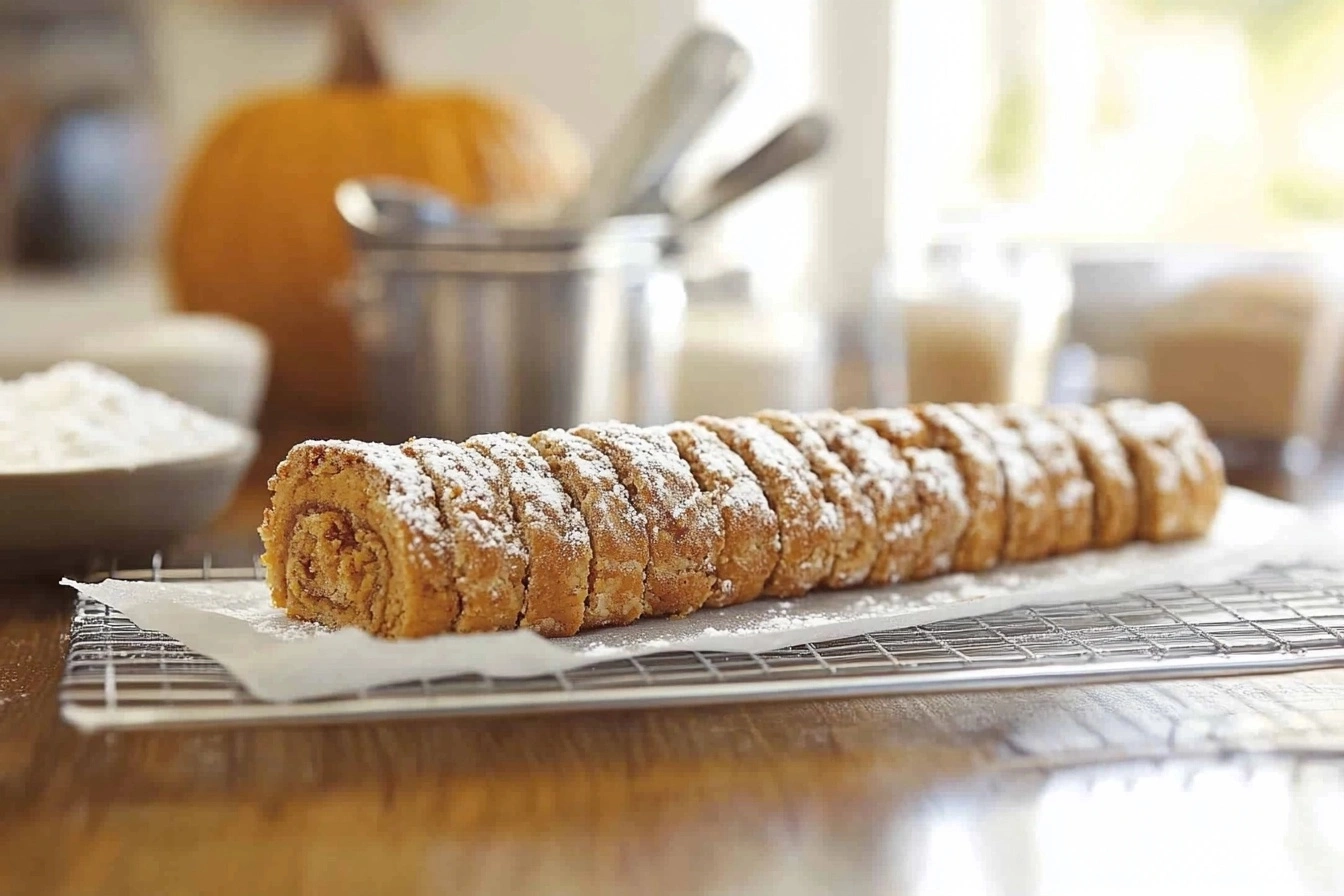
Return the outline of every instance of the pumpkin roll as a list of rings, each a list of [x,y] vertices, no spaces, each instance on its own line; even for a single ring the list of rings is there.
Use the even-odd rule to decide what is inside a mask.
[[[1125,450],[1103,414],[1094,408],[1080,405],[1061,405],[1044,408],[1041,412],[1047,419],[1059,425],[1071,438],[1088,477],[1094,488],[1094,511],[1092,531],[1092,547],[1114,547],[1133,539],[1138,525],[1139,504],[1136,481],[1128,463]]]
[[[915,528],[921,545],[910,578],[921,579],[948,572],[952,569],[957,546],[966,530],[971,516],[963,479],[953,456],[945,450],[934,446],[931,431],[921,418],[908,408],[851,410],[846,414],[871,429],[889,444],[908,465],[920,508]]]
[[[760,596],[780,557],[779,523],[757,479],[741,458],[710,430],[695,422],[676,422],[663,427],[690,468],[702,491],[710,496],[718,507],[723,523],[724,541],[716,562],[716,580],[706,606],[721,607],[750,601]]]
[[[454,583],[461,607],[453,629],[460,632],[505,630],[517,627],[524,604],[528,552],[510,503],[507,477],[497,464],[478,452],[452,442],[435,439],[420,439],[407,442],[402,451],[417,462],[430,480],[452,549]]]
[[[866,581],[875,585],[890,584],[911,578],[919,567],[924,525],[916,482],[909,464],[876,430],[832,409],[805,414],[804,418],[853,475],[855,485],[871,504],[874,512],[878,545],[875,557]]]
[[[723,543],[723,523],[718,510],[709,496],[703,494],[691,471],[667,435],[622,423],[610,422],[577,427],[571,432],[595,445],[610,460],[634,507],[643,515],[646,524],[650,558],[644,578],[643,615],[660,616],[688,614],[702,606],[713,593],[715,562]]]
[[[293,447],[268,483],[273,497],[259,530],[264,546],[263,562],[273,602],[291,617],[335,627],[355,626],[384,637],[417,637],[451,630],[460,613],[460,599],[455,587],[452,549],[430,480],[418,464],[396,447],[352,441],[307,441]]]
[[[1059,533],[1058,514],[1048,476],[1043,468],[1026,446],[1020,433],[1005,422],[993,406],[954,402],[948,406],[970,423],[987,438],[999,463],[1004,483],[1005,528],[1001,559],[1006,562],[1027,562],[1045,558],[1054,552]]]
[[[825,500],[834,507],[839,521],[839,532],[834,548],[831,568],[822,583],[831,588],[849,587],[866,582],[881,546],[878,536],[873,504],[859,487],[852,472],[828,446],[823,438],[799,415],[781,410],[766,410],[754,415],[784,438],[804,457],[822,485]]]
[[[645,570],[649,562],[649,545],[645,519],[631,502],[610,460],[590,442],[564,430],[550,429],[533,435],[529,440],[550,466],[551,471],[582,514],[589,535],[592,558],[583,628],[628,624],[638,618],[642,612]]]
[[[464,445],[494,462],[503,473],[509,500],[528,554],[522,614],[517,625],[551,637],[573,634],[582,627],[588,594],[592,551],[584,519],[553,475],[547,463],[525,437],[509,434],[488,434],[467,439]]]
[[[599,626],[627,624],[644,615],[677,615],[769,596],[798,597],[820,586],[882,584],[1127,542],[1137,537],[1163,542],[1204,534],[1212,523],[1226,487],[1222,458],[1197,419],[1179,405],[1123,400],[1102,405],[1043,408],[960,404],[797,414],[779,411],[642,428],[615,422],[523,435],[481,435],[460,444],[425,438],[398,447],[351,441],[308,441],[293,447],[270,481],[272,500],[260,527],[271,599],[292,617],[334,626],[358,626],[385,638],[529,628],[552,638]]]
[[[1019,433],[1023,443],[1040,465],[1047,476],[1057,517],[1058,535],[1055,548],[1057,554],[1076,553],[1091,544],[1093,519],[1094,486],[1088,477],[1073,441],[1066,432],[1037,409],[1010,405],[998,409],[1001,418]]]
[[[703,416],[696,420],[713,432],[739,456],[758,480],[778,521],[780,546],[779,560],[766,583],[764,594],[777,597],[800,596],[815,587],[830,573],[841,527],[839,517],[833,505],[826,499],[823,486],[804,457],[785,439],[758,419],[746,417],[726,418]]]
[[[1151,404],[1137,400],[1121,399],[1105,403],[1101,408],[1124,448],[1137,485],[1139,511],[1138,536],[1151,541],[1170,541],[1202,534],[1211,522],[1220,501],[1224,480],[1221,458],[1195,419],[1185,409],[1173,404]]]

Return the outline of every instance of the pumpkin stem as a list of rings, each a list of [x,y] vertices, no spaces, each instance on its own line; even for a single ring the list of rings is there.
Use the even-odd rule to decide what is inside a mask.
[[[335,61],[327,82],[334,86],[359,87],[376,87],[384,85],[387,79],[366,10],[360,0],[341,0],[333,6],[333,32],[335,48]]]

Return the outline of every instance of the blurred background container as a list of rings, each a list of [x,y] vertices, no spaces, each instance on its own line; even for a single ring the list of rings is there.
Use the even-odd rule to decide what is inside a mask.
[[[203,0],[0,0],[0,366],[6,376],[69,355],[99,355],[138,377],[242,418],[258,417],[275,444],[257,460],[262,470],[295,438],[370,432],[368,345],[358,342],[340,292],[352,271],[352,241],[330,198],[339,179],[393,175],[420,180],[471,209],[572,195],[661,61],[691,27],[707,23],[733,36],[750,54],[751,72],[688,152],[663,197],[675,204],[805,110],[823,109],[833,129],[826,153],[705,222],[667,259],[685,306],[663,406],[629,411],[636,418],[917,400],[1088,400],[1129,393],[1188,403],[1223,441],[1231,463],[1309,477],[1342,446],[1339,260],[1344,252],[1344,4],[1327,0],[1209,3],[1198,0],[778,0],[602,0],[410,0],[360,3]]]

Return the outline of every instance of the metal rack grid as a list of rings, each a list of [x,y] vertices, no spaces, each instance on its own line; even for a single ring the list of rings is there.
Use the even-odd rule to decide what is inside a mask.
[[[1198,588],[1174,585],[1129,593],[1108,601],[1014,610],[991,615],[757,653],[676,652],[601,663],[563,673],[524,679],[495,679],[471,674],[381,687],[344,696],[285,704],[266,703],[251,697],[223,667],[163,634],[141,630],[121,613],[81,596],[75,612],[60,701],[65,719],[83,729],[321,721],[459,714],[490,714],[952,691],[1299,670],[1344,665],[1344,571],[1267,567],[1239,580]],[[254,578],[257,569],[214,570],[207,561],[201,569],[118,572],[120,578],[159,580]]]

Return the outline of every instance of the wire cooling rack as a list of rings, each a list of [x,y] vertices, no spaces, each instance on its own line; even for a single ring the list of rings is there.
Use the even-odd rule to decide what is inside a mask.
[[[1299,670],[1344,665],[1344,571],[1268,566],[1247,577],[1210,587],[1167,586],[1125,594],[1108,601],[1030,608],[759,653],[676,652],[601,663],[561,673],[524,679],[495,679],[473,674],[375,688],[344,696],[284,704],[265,703],[250,696],[223,667],[163,634],[142,630],[120,613],[81,595],[75,611],[61,697],[63,716],[84,729],[264,722],[307,722],[434,715],[511,713],[950,691]],[[212,569],[208,561],[200,569],[120,572],[118,578],[155,580],[252,579],[258,569]]]

